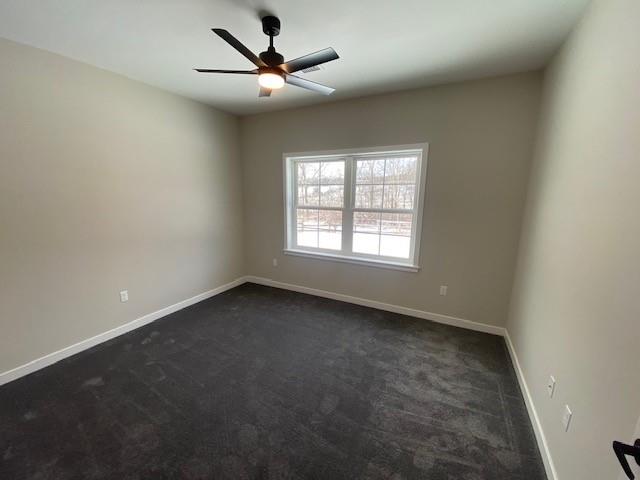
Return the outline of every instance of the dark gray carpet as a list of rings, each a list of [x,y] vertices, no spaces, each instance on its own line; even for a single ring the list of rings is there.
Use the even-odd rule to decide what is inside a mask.
[[[164,479],[319,479],[540,480],[546,478],[519,388],[502,338],[348,304],[251,284],[246,284],[0,388],[0,479]]]

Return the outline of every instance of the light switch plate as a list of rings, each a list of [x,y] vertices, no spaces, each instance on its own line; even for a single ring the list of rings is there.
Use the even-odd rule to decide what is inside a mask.
[[[564,412],[562,418],[562,423],[564,427],[565,433],[569,429],[571,422],[572,416],[572,412],[567,404],[565,407]]]

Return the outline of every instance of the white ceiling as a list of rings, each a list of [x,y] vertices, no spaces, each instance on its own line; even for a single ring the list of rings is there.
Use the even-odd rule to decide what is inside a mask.
[[[589,0],[191,0],[3,0],[0,4],[0,36],[50,51],[130,77],[238,114],[251,113],[421,86],[535,69],[544,65],[572,28]],[[289,85],[269,98],[257,99],[257,80],[254,76],[197,74],[193,67],[240,69],[252,68],[252,64],[210,31],[211,27],[225,28],[257,53],[266,49],[268,38],[261,32],[260,11],[273,12],[282,19],[282,31],[275,41],[276,49],[289,59],[330,46],[342,57],[323,66],[323,70],[300,75],[336,88],[336,92],[329,98]]]

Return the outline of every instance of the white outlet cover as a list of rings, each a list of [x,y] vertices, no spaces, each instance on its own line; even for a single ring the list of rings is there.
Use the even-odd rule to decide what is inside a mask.
[[[554,377],[555,376],[550,375],[547,387],[548,393],[550,398],[554,398],[553,397],[555,390],[556,381]]]
[[[120,292],[120,298],[121,302],[127,302],[128,300],[128,290],[125,290]]]
[[[442,296],[446,296],[447,294],[448,287],[445,285],[441,285],[440,288],[440,295]]]
[[[272,263],[274,267],[277,267],[278,266],[278,262],[277,258],[273,258]]]
[[[564,427],[565,432],[567,432],[570,426],[572,417],[572,412],[567,404],[565,407],[562,419],[562,423]]]

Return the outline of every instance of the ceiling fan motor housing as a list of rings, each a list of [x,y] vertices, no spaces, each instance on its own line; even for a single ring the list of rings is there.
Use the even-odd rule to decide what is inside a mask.
[[[272,67],[274,67],[283,63],[284,63],[284,58],[281,54],[277,53],[274,47],[270,47],[265,51],[260,53],[259,58],[266,64]]]

